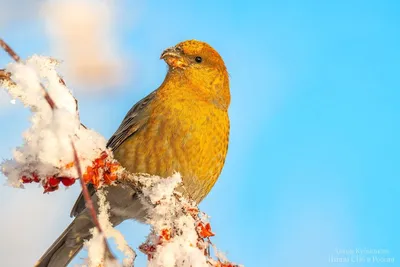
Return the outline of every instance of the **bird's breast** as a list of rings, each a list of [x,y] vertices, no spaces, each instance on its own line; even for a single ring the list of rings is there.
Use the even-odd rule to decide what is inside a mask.
[[[227,112],[207,103],[202,103],[186,101],[176,101],[178,102],[155,106],[148,121],[142,129],[127,139],[115,152],[115,156],[123,166],[133,173],[147,173],[167,177],[176,172],[180,172],[186,190],[193,199],[199,201],[209,192],[217,179],[223,167],[227,151],[229,132],[229,120]]]

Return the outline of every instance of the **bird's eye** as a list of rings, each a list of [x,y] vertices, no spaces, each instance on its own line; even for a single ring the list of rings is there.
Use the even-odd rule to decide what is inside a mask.
[[[195,58],[195,60],[197,63],[201,63],[202,62],[202,58],[198,56]]]

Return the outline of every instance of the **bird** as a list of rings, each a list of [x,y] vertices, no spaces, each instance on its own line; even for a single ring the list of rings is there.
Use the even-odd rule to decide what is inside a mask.
[[[219,177],[225,162],[228,149],[230,126],[228,111],[231,99],[228,71],[220,54],[206,42],[195,40],[187,40],[164,50],[160,58],[166,62],[168,69],[165,79],[159,87],[134,105],[128,112],[119,127],[107,143],[107,147],[113,151],[114,157],[126,170],[132,173],[144,173],[161,177],[168,177],[177,172],[181,174],[184,191],[184,196],[198,203],[206,197]],[[65,267],[83,247],[83,242],[91,237],[90,230],[94,225],[81,193],[70,213],[74,220],[36,263],[35,267]],[[133,187],[118,185],[105,187],[107,200],[110,205],[110,222],[115,226],[128,219],[144,222],[147,212]],[[96,210],[98,199],[93,186],[88,184]]]

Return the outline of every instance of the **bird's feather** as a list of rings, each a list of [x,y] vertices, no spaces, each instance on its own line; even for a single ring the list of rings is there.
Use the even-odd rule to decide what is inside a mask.
[[[107,147],[114,151],[116,149],[129,137],[138,131],[147,121],[149,117],[147,106],[151,103],[155,96],[157,91],[153,91],[153,92],[144,98],[132,107],[127,114],[123,120],[120,126],[114,134],[109,140],[107,144]]]

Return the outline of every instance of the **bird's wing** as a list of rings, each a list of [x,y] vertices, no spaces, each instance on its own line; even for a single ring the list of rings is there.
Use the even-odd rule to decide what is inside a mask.
[[[153,92],[134,105],[129,111],[123,120],[120,126],[114,134],[109,140],[107,144],[107,147],[114,151],[129,137],[138,131],[147,121],[149,115],[146,108],[151,102],[154,98],[156,91]]]
[[[138,102],[130,109],[125,117],[122,122],[120,126],[114,134],[109,140],[107,144],[107,147],[114,151],[129,137],[133,135],[139,131],[143,125],[145,125],[149,117],[149,112],[147,108],[154,98],[156,94],[156,91],[154,91]],[[85,209],[85,203],[82,192],[81,192],[72,209],[70,215],[71,217],[75,217]],[[87,185],[90,195],[93,195],[96,191],[93,185],[89,184]]]

